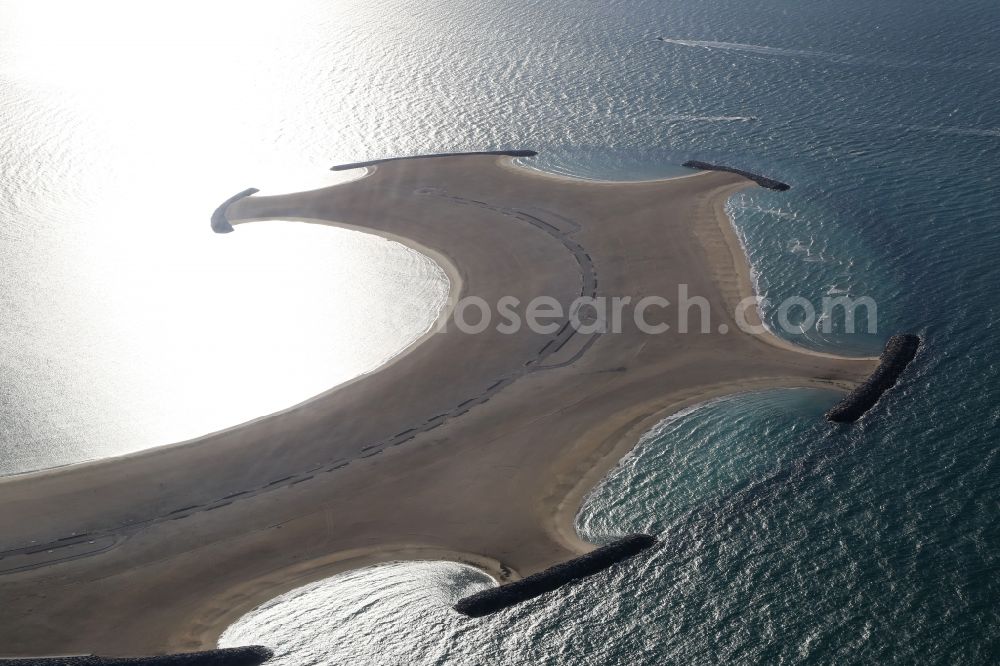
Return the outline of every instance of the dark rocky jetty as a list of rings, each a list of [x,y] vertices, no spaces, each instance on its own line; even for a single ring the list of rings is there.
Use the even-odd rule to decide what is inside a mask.
[[[785,191],[790,189],[790,185],[779,181],[746,171],[730,167],[723,166],[695,160],[689,160],[682,165],[685,167],[695,169],[721,171],[733,173],[740,175],[753,181],[762,187],[769,189],[780,191]]]
[[[369,161],[350,163],[331,167],[331,171],[342,171],[372,166],[389,162],[405,160],[438,158],[445,157],[483,155],[518,157],[536,157],[538,152],[530,150],[509,150],[507,151],[483,151],[440,153],[379,159]]]
[[[249,188],[231,197],[225,201],[216,209],[211,218],[211,225],[214,232],[219,233],[228,233],[233,231],[233,228],[228,220],[226,213],[227,208],[233,203],[240,199],[256,194],[259,190],[255,188]]]
[[[566,584],[597,573],[633,556],[657,543],[653,536],[642,534],[634,534],[599,548],[587,554],[512,583],[488,589],[462,599],[454,606],[456,611],[470,617],[482,617],[552,591]]]
[[[274,655],[270,649],[260,646],[243,647],[170,655],[146,657],[112,657],[84,656],[14,659],[0,659],[0,666],[169,666],[258,666],[269,660]]]
[[[897,334],[890,338],[880,358],[880,364],[866,381],[847,395],[843,400],[826,413],[826,418],[833,422],[854,422],[875,405],[883,393],[894,385],[902,373],[914,358],[922,340],[915,334]]]

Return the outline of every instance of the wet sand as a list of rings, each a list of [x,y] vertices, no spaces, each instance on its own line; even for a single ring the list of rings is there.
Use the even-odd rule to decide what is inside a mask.
[[[753,183],[734,173],[710,172],[665,181],[606,183],[557,177],[514,166],[510,158],[481,155],[395,161],[371,167],[367,177],[334,187],[291,195],[246,197],[231,204],[225,214],[235,227],[259,219],[298,219],[367,231],[404,242],[436,259],[449,274],[455,294],[480,296],[490,303],[510,294],[525,304],[537,295],[552,295],[565,305],[582,294],[641,297],[658,293],[674,301],[679,282],[712,304],[713,333],[645,335],[626,316],[622,334],[578,335],[563,325],[553,334],[485,332],[469,336],[451,325],[431,333],[380,369],[288,410],[190,442],[131,455],[0,480],[0,656],[87,653],[126,655],[210,649],[227,625],[255,606],[296,586],[354,567],[394,559],[451,559],[476,565],[503,581],[525,576],[593,549],[576,536],[572,521],[585,495],[650,426],[672,412],[719,395],[772,387],[818,386],[850,389],[868,376],[877,361],[810,353],[771,337],[743,334],[733,321],[733,305],[750,291],[749,268],[723,209],[726,198]]]

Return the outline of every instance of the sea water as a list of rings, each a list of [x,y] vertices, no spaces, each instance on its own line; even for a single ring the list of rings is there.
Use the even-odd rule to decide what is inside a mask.
[[[522,148],[540,150],[537,167],[595,178],[647,178],[677,173],[677,165],[690,158],[734,164],[793,184],[788,193],[751,189],[731,199],[729,210],[751,258],[759,291],[776,303],[789,296],[868,295],[878,303],[877,332],[809,331],[789,338],[812,348],[870,354],[893,332],[917,332],[926,342],[911,368],[871,415],[852,426],[830,426],[821,417],[837,395],[812,391],[772,391],[716,401],[660,424],[590,497],[577,520],[582,536],[598,541],[641,529],[660,536],[663,546],[603,574],[487,619],[463,620],[448,609],[455,599],[485,584],[479,575],[451,563],[394,564],[345,574],[275,600],[230,628],[222,644],[265,642],[277,648],[280,663],[653,664],[678,663],[991,663],[999,633],[1000,363],[996,344],[1000,193],[995,172],[1000,144],[1000,9],[991,0],[807,3],[792,0],[577,2],[571,0],[419,3],[389,2],[214,3],[211,12],[180,3],[147,23],[135,16],[126,35],[110,21],[95,47],[53,57],[52,43],[89,37],[30,3],[2,4],[2,113],[26,127],[1,145],[5,175],[18,164],[16,187],[4,176],[4,233],[20,240],[4,242],[4,308],[10,313],[11,291],[68,300],[81,280],[29,267],[60,265],[58,239],[72,229],[80,252],[115,258],[87,240],[159,220],[156,243],[185,229],[203,230],[212,205],[236,191],[294,174],[291,190],[332,163],[429,151]],[[42,387],[85,370],[69,368],[47,376],[6,378],[4,386]],[[99,409],[85,405],[60,416],[66,432]],[[27,43],[12,47],[11,26],[34,26]],[[168,40],[147,38],[163,22],[176,26]],[[18,326],[43,337],[47,318]],[[217,291],[218,303],[232,297],[235,284]],[[14,259],[29,265],[9,276]]]

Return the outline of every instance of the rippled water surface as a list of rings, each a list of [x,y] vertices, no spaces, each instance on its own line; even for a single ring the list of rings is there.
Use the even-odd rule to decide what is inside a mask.
[[[374,368],[420,337],[438,316],[448,294],[448,279],[433,261],[394,242],[339,229],[279,221],[243,226],[226,236],[212,234],[207,218],[224,199],[252,184],[268,192],[293,191],[334,183],[326,170],[336,156],[347,154],[336,124],[315,128],[309,118],[310,84],[288,80],[289,71],[311,72],[325,43],[285,49],[278,41],[256,49],[241,48],[242,39],[268,31],[298,35],[303,15],[293,10],[244,16],[233,4],[216,14],[191,4],[179,15],[170,8],[135,10],[130,3],[4,3],[0,3],[0,296],[0,408],[0,474],[26,471],[133,451],[192,438],[289,407]]]
[[[570,0],[415,3],[394,1],[260,3],[177,4],[151,19],[136,11],[128,25],[105,20],[99,32],[74,29],[107,3],[96,2],[52,20],[43,3],[4,4],[0,37],[3,192],[3,333],[24,349],[67,343],[60,331],[73,331],[75,354],[37,352],[25,371],[4,365],[4,411],[28,422],[6,430],[3,446],[23,452],[37,422],[67,434],[104,411],[104,433],[142,422],[121,410],[141,389],[66,388],[73,401],[18,398],[93,376],[86,363],[151,338],[128,331],[89,333],[119,291],[147,247],[178,274],[199,243],[224,247],[245,233],[197,241],[216,202],[249,185],[275,190],[320,183],[329,163],[428,151],[513,148],[539,149],[538,167],[598,178],[645,178],[674,174],[689,157],[735,164],[790,182],[789,193],[749,190],[730,201],[730,212],[751,257],[761,293],[777,302],[789,296],[867,295],[878,301],[878,332],[849,334],[809,329],[794,339],[818,349],[871,352],[896,330],[920,332],[926,344],[903,380],[870,417],[851,427],[831,427],[819,417],[836,395],[785,390],[737,397],[705,406],[660,425],[587,502],[577,522],[584,536],[600,541],[640,528],[661,535],[665,546],[612,571],[486,620],[462,621],[446,609],[462,588],[483,584],[466,570],[443,564],[400,565],[353,572],[295,593],[240,621],[223,641],[274,643],[286,663],[595,663],[992,663],[999,630],[1000,362],[997,327],[1000,113],[1000,11],[993,0],[807,3],[796,0],[576,2]],[[421,329],[438,282],[431,267],[395,248],[367,245],[353,266],[426,275],[426,292],[380,288],[413,296],[413,332]],[[239,298],[249,272],[201,281],[207,303],[224,306]],[[317,277],[303,293],[310,302],[330,295],[334,281]],[[206,326],[207,340],[236,342],[231,326]],[[374,363],[402,343],[393,338],[369,359]],[[169,317],[197,330],[201,318]]]
[[[577,520],[582,535],[599,542],[639,529],[660,535],[665,545],[619,568],[486,620],[461,620],[445,611],[444,587],[397,606],[395,594],[422,586],[427,565],[370,595],[371,611],[358,617],[336,603],[341,584],[332,579],[322,601],[293,594],[282,603],[302,616],[335,625],[350,622],[355,638],[338,645],[279,630],[284,663],[309,650],[317,663],[405,663],[408,649],[423,663],[499,664],[828,663],[991,663],[996,657],[1000,561],[1000,454],[994,432],[1000,422],[996,298],[1000,194],[995,173],[1000,146],[1000,9],[986,0],[810,3],[787,0],[586,3],[509,1],[360,10],[332,42],[336,64],[362,50],[367,56],[360,70],[333,65],[321,78],[342,81],[348,102],[330,109],[365,108],[350,124],[359,137],[386,137],[377,153],[484,146],[537,148],[541,167],[593,177],[645,178],[676,173],[675,165],[691,157],[735,164],[790,182],[791,192],[749,190],[731,199],[729,210],[752,259],[759,290],[776,303],[789,296],[870,296],[878,303],[877,333],[807,330],[795,340],[819,349],[873,352],[896,330],[919,332],[926,344],[900,385],[882,400],[877,413],[850,427],[832,427],[820,418],[837,396],[815,391],[780,391],[733,397],[670,419],[656,428],[589,499]],[[226,636],[264,642],[274,634],[269,619],[254,612]],[[384,579],[377,569],[352,574],[351,583]],[[389,635],[386,653],[365,648]],[[406,118],[385,124],[396,108],[409,111]],[[779,314],[772,305],[764,313],[772,325]]]

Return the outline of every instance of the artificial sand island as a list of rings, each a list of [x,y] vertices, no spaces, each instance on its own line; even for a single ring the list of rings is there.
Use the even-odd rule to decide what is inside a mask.
[[[708,171],[670,180],[623,183],[587,181],[549,175],[514,164],[508,155],[455,155],[379,163],[358,181],[294,195],[237,197],[221,213],[235,228],[255,220],[296,219],[359,230],[400,241],[434,258],[450,276],[453,298],[474,294],[491,303],[512,295],[524,303],[547,294],[565,304],[582,295],[674,297],[681,282],[712,305],[712,332],[645,334],[626,316],[621,334],[581,334],[562,324],[552,333],[486,331],[471,336],[451,325],[433,330],[385,366],[291,409],[186,443],[59,469],[0,479],[0,655],[17,656],[56,654],[147,655],[211,649],[227,626],[257,605],[295,587],[352,568],[390,560],[449,559],[480,567],[501,582],[518,580],[595,549],[577,536],[572,522],[585,496],[652,425],[673,412],[724,394],[775,387],[854,388],[872,372],[878,362],[809,352],[767,334],[742,333],[733,318],[737,302],[752,292],[749,267],[725,211],[726,198],[754,183],[736,172]],[[240,331],[205,331],[205,335],[240,335]]]

